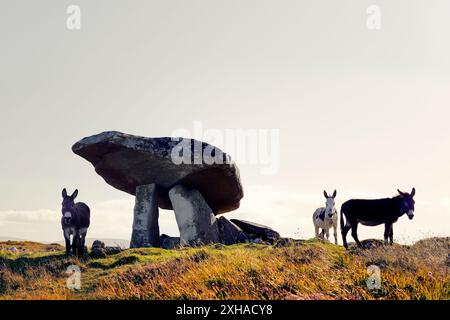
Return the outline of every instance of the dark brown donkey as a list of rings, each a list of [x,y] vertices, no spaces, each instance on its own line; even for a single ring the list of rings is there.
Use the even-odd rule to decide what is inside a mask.
[[[84,253],[85,239],[90,222],[90,209],[86,204],[81,202],[75,203],[74,201],[78,194],[78,190],[75,190],[71,196],[68,196],[65,187],[62,192],[63,201],[62,204],[62,214],[61,223],[64,234],[67,255],[73,254],[83,258]],[[72,245],[70,238],[72,235]]]
[[[349,230],[352,229],[352,236],[359,247],[363,247],[358,238],[357,231],[357,227],[359,223],[368,226],[376,226],[381,224],[385,224],[384,240],[387,244],[388,240],[393,244],[393,225],[402,215],[406,214],[411,221],[414,217],[415,203],[414,198],[416,191],[414,187],[410,194],[397,190],[400,195],[390,198],[367,200],[354,199],[346,202],[341,206],[341,230],[344,247],[348,248],[346,237]],[[344,225],[344,215],[347,219]]]

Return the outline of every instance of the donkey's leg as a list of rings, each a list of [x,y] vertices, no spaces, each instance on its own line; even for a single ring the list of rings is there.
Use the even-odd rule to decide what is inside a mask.
[[[320,230],[318,226],[316,224],[315,226],[315,237],[318,238],[319,238],[319,230]]]
[[[78,247],[77,245],[78,251],[78,257],[81,258],[83,257],[84,251],[83,238],[81,234],[82,233],[79,233],[78,238]]]
[[[393,243],[393,226],[392,224],[389,236],[391,246]]]
[[[322,230],[320,234],[320,237],[323,241],[325,238],[325,229],[322,228]]]
[[[70,237],[65,239],[66,253],[67,256],[70,256],[71,252],[71,249],[70,236],[68,236]]]
[[[70,234],[68,231],[64,230],[64,234],[66,250],[66,255],[69,256],[71,252]]]
[[[324,230],[326,230],[325,235],[326,233],[326,238],[329,242],[329,236],[330,236],[328,227],[327,229]]]
[[[85,240],[87,232],[87,230],[82,230],[80,231],[79,246],[79,253],[78,253],[80,258],[82,258],[84,255]]]
[[[388,243],[388,239],[390,235],[392,227],[392,223],[385,223],[384,240],[386,245]]]
[[[79,236],[78,232],[75,232],[73,235],[72,245],[72,249],[73,255],[77,256],[78,248]]]
[[[346,237],[348,233],[351,228],[351,226],[347,225],[347,224],[343,226],[341,231],[342,241],[343,239],[343,244],[346,249],[348,248],[348,246],[347,242]]]
[[[337,222],[333,224],[333,234],[334,236],[336,246],[338,244],[337,231]]]
[[[83,233],[82,238],[82,252],[84,253],[85,248],[85,244],[86,234],[88,233],[84,232],[86,233]]]
[[[353,222],[351,227],[352,231],[351,233],[353,238],[359,247],[362,247],[362,245],[358,238],[357,231],[358,224],[356,221],[354,224]]]

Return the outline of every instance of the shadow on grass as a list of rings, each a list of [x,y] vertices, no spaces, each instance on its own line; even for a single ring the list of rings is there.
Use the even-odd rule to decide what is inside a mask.
[[[26,276],[30,270],[43,270],[52,274],[56,276],[61,276],[68,266],[75,264],[80,264],[79,260],[73,257],[67,257],[65,253],[57,253],[59,254],[54,254],[42,256],[23,256],[15,258],[11,257],[0,257],[0,270],[3,268],[9,269],[12,272]]]
[[[137,256],[131,255],[130,256],[126,256],[122,257],[111,263],[103,263],[100,261],[94,261],[89,263],[88,266],[92,268],[101,269],[112,269],[120,266],[132,264],[139,262],[139,258]]]

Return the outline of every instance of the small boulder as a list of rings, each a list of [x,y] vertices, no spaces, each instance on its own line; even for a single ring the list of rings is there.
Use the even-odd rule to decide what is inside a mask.
[[[260,238],[254,238],[256,239],[252,239],[251,242],[251,243],[256,244],[266,244],[266,242],[265,242]]]
[[[105,243],[99,240],[95,240],[92,245],[92,249],[97,248],[105,248]]]
[[[280,238],[279,240],[275,242],[274,246],[278,248],[279,247],[284,247],[291,246],[297,243],[296,242],[294,239],[290,238]]]
[[[90,254],[91,257],[96,258],[103,258],[107,256],[106,251],[104,248],[92,248]]]
[[[384,246],[385,245],[384,241],[376,239],[365,239],[367,240],[362,240],[361,243],[364,249],[370,249]]]
[[[172,237],[165,234],[163,234],[160,236],[160,240],[161,246],[163,249],[174,249],[180,246],[180,237]]]
[[[105,243],[99,240],[95,240],[92,245],[91,251],[90,255],[95,258],[103,258],[107,256],[107,254],[105,248]]]
[[[361,243],[361,248],[363,249],[374,249],[380,247],[382,247],[387,244],[382,240],[376,239],[366,239],[360,241]],[[360,247],[354,242],[348,242],[348,246],[351,251],[358,250],[360,249]]]
[[[112,255],[117,254],[123,251],[120,247],[92,247],[90,254],[91,257],[96,258],[104,258],[109,255]]]
[[[219,234],[221,242],[226,245],[230,245],[238,243],[243,243],[248,242],[248,238],[244,232],[238,226],[222,216],[217,219],[219,230]]]
[[[271,243],[273,243],[280,239],[280,235],[278,232],[267,226],[247,221],[235,219],[231,219],[231,223],[232,222],[242,229],[245,234],[252,239],[260,238],[264,241]]]
[[[13,254],[17,254],[21,251],[17,248],[15,247],[14,247],[7,248],[8,251]]]

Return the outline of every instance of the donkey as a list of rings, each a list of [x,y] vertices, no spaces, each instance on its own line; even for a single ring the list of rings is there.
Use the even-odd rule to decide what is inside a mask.
[[[401,191],[397,189],[399,195],[391,198],[378,199],[374,200],[349,200],[342,205],[340,219],[342,237],[345,248],[348,248],[346,237],[349,230],[352,229],[352,236],[359,247],[362,247],[357,235],[357,229],[358,223],[368,226],[376,226],[381,224],[385,225],[384,237],[385,243],[393,243],[393,225],[405,212],[410,220],[414,218],[414,208],[415,202],[413,198],[416,192],[414,187],[410,194]],[[346,218],[346,222],[344,225],[344,214]]]
[[[325,234],[328,241],[329,239],[329,230],[332,226],[335,240],[335,244],[338,244],[337,235],[338,214],[335,208],[335,198],[337,194],[336,189],[331,197],[324,190],[324,195],[326,199],[326,207],[319,208],[314,212],[313,217],[313,221],[315,229],[315,236],[318,238],[325,239]],[[323,231],[319,234],[320,227]]]
[[[74,256],[83,257],[84,253],[85,239],[90,223],[90,209],[86,204],[81,202],[75,203],[74,201],[78,194],[78,190],[75,190],[72,195],[68,196],[66,189],[64,188],[62,192],[63,201],[62,204],[62,214],[61,223],[64,234],[66,248],[66,252],[68,256],[72,253]],[[72,243],[71,245],[70,236],[72,236]]]

